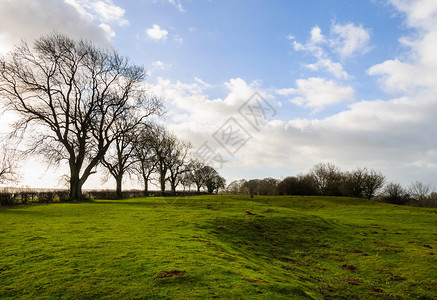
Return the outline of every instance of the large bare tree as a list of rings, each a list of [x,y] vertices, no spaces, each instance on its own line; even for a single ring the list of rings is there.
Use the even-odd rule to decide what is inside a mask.
[[[146,97],[144,86],[145,73],[143,68],[132,64],[125,58],[113,51],[97,48],[89,42],[73,40],[61,34],[55,33],[38,39],[30,46],[24,42],[9,53],[7,57],[0,59],[0,94],[6,101],[7,108],[17,113],[21,117],[15,125],[15,133],[34,127],[35,132],[31,149],[46,156],[49,163],[59,163],[65,159],[69,164],[70,199],[82,199],[82,186],[95,169],[114,140],[122,134],[114,124],[117,119],[127,114],[142,114],[136,119],[140,122],[160,109],[160,103],[154,98]],[[130,131],[132,127],[124,129]]]

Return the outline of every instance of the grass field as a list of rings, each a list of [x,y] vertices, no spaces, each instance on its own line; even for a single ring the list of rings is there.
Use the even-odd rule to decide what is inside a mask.
[[[199,196],[186,198],[146,198],[115,201],[98,200],[90,202],[23,206],[0,209],[0,298],[57,298],[74,299],[94,298],[163,299],[204,298],[317,299],[437,299],[437,209],[405,207],[355,199],[328,197],[257,197],[250,199],[246,196]]]

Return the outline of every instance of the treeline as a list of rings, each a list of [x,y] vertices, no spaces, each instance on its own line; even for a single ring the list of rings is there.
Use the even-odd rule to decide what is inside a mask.
[[[212,193],[225,186],[224,179],[212,168],[204,165],[191,154],[191,144],[181,140],[162,126],[157,125],[163,113],[163,100],[149,93],[148,86],[145,82],[146,72],[143,67],[135,65],[115,51],[97,47],[88,41],[72,39],[62,34],[54,33],[35,40],[31,46],[24,42],[5,56],[0,57],[0,99],[5,109],[16,113],[17,121],[12,125],[14,130],[11,135],[21,142],[24,138],[28,147],[24,152],[44,157],[49,165],[58,166],[66,161],[69,171],[65,178],[69,188],[68,201],[86,198],[82,190],[89,177],[103,169],[107,178],[113,177],[116,183],[115,191],[119,199],[123,196],[122,184],[125,178],[130,175],[138,178],[143,184],[143,195],[149,195],[149,181],[154,181],[164,195],[169,188],[174,195],[179,185],[187,186],[196,185],[198,190],[204,188]],[[17,162],[22,159],[8,147],[0,146],[0,184],[18,182]],[[205,180],[195,179],[201,173]],[[13,141],[9,138],[6,144],[10,145]]]
[[[365,168],[358,168],[352,171],[343,171],[338,167],[331,163],[319,163],[306,173],[288,177],[281,180],[270,178],[245,180],[244,179],[231,182],[224,191],[224,193],[231,194],[246,194],[252,197],[255,195],[302,195],[339,196],[371,199],[394,204],[430,207],[437,207],[437,193],[433,191],[430,186],[419,182],[413,182],[406,188],[397,183],[391,182],[386,182],[386,177],[379,172]]]

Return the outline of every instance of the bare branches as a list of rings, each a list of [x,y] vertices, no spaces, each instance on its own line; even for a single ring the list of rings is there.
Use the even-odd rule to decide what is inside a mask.
[[[6,99],[7,108],[19,114],[21,119],[15,124],[16,133],[35,127],[40,129],[41,135],[34,139],[31,148],[45,155],[50,162],[68,161],[70,169],[70,186],[71,198],[81,197],[81,187],[105,155],[112,143],[137,127],[152,115],[161,114],[162,100],[147,96],[143,82],[145,75],[144,69],[130,63],[128,59],[112,51],[100,49],[85,41],[76,41],[60,34],[55,33],[36,40],[32,47],[25,43],[15,48],[6,59],[0,59],[0,96]],[[116,124],[119,119],[137,120],[122,128]]]
[[[0,145],[0,184],[14,183],[19,180],[18,167],[19,169],[19,156],[17,150],[9,148],[5,145]]]

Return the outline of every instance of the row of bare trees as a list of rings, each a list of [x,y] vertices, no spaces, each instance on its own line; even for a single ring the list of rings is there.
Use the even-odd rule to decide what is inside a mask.
[[[192,145],[189,142],[178,139],[175,135],[164,128],[155,124],[142,124],[144,125],[126,135],[121,135],[108,150],[108,154],[103,157],[102,164],[110,175],[116,180],[116,192],[121,198],[122,192],[122,185],[123,179],[126,174],[136,176],[143,185],[144,195],[148,195],[150,181],[158,185],[163,194],[166,189],[166,185],[170,187],[171,192],[175,193],[178,186],[182,185],[184,189],[190,188],[194,185],[199,193],[203,188],[209,193],[217,192],[219,188],[225,188],[225,180],[218,173],[215,169],[205,164],[191,152]]]
[[[195,165],[189,157],[189,151],[191,146],[163,128],[152,124],[162,113],[163,103],[161,99],[149,94],[145,82],[146,73],[144,68],[133,64],[126,58],[111,50],[98,48],[88,41],[71,39],[61,34],[55,33],[38,39],[30,46],[24,41],[6,56],[0,59],[0,98],[6,108],[18,115],[18,120],[13,126],[11,137],[25,138],[28,145],[26,153],[43,155],[52,166],[67,162],[69,169],[68,179],[70,200],[83,198],[82,188],[89,176],[97,172],[97,168],[102,165],[106,168],[108,175],[115,179],[117,193],[121,196],[123,177],[134,174],[142,180],[146,194],[151,176],[158,174],[160,187],[163,192],[168,181],[173,192],[183,179],[188,180],[186,174],[193,171]],[[13,166],[10,160],[12,155],[2,155],[0,180],[4,181],[13,179]]]
[[[336,196],[343,196],[370,199],[378,199],[382,201],[394,204],[407,204],[421,206],[437,206],[437,193],[433,192],[431,186],[420,182],[414,182],[407,188],[402,187],[400,184],[391,182],[386,183],[386,177],[379,172],[365,168],[358,168],[352,171],[343,172],[335,165],[331,163],[319,163],[312,167],[308,173],[287,177],[281,180],[270,178],[245,180],[245,179],[233,181],[227,187],[225,192],[231,194],[236,194],[261,195],[313,195]]]

